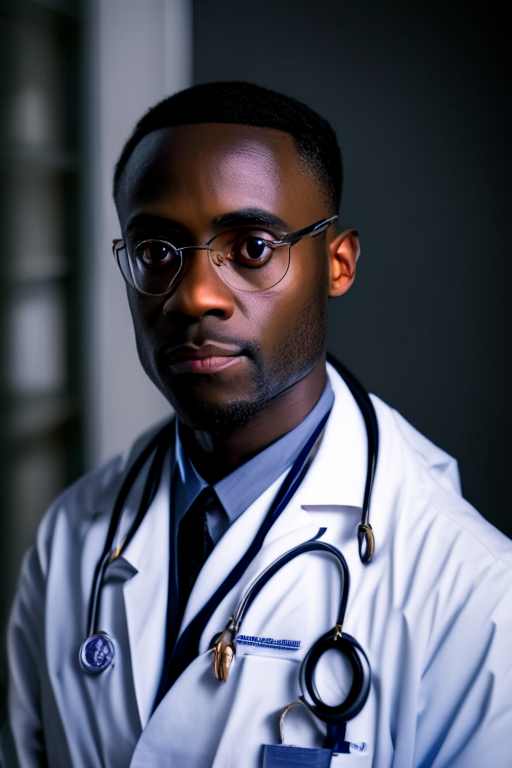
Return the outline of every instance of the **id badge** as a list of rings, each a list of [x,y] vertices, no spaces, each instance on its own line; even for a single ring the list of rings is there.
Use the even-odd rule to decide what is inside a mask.
[[[320,748],[309,748],[287,745],[264,745],[263,750],[263,768],[285,768],[289,766],[295,768],[330,768],[332,755],[332,750]]]

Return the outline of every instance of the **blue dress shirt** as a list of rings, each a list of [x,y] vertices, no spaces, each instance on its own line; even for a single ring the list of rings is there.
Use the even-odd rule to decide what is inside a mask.
[[[297,426],[212,486],[221,505],[213,506],[206,510],[209,531],[214,543],[218,542],[227,529],[284,471],[292,465],[318,423],[331,408],[335,397],[328,379],[323,393],[311,411]],[[208,484],[200,475],[187,454],[180,439],[178,419],[176,421],[176,459],[172,481],[171,498],[171,508],[172,512],[171,527],[175,555],[179,524],[191,505],[200,493]]]

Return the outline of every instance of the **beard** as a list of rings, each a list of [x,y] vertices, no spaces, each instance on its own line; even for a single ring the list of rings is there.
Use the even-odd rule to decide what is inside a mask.
[[[210,400],[191,396],[190,375],[175,373],[169,364],[169,342],[160,340],[151,348],[144,339],[136,332],[138,353],[143,369],[173,407],[181,423],[191,429],[222,435],[234,428],[246,424],[272,401],[307,375],[318,363],[325,353],[327,314],[326,302],[312,299],[305,305],[296,322],[265,357],[260,346],[256,342],[236,337],[207,333],[204,337],[236,345],[248,359],[251,367],[251,379],[250,394],[217,403]],[[213,389],[217,386],[214,374],[210,376],[202,375],[202,382]]]

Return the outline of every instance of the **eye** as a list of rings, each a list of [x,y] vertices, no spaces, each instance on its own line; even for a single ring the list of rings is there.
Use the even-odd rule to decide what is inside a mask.
[[[256,235],[246,235],[235,244],[231,256],[236,260],[244,265],[256,267],[261,266],[269,261],[273,253],[273,249],[270,242]]]
[[[134,251],[135,258],[145,266],[149,268],[154,267],[165,267],[169,266],[177,260],[178,256],[174,248],[171,244],[164,241],[156,240],[149,240],[142,242],[135,246]]]

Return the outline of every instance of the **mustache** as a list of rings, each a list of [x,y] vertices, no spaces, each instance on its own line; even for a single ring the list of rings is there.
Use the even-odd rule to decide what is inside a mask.
[[[236,350],[236,354],[245,356],[252,360],[257,364],[262,363],[262,355],[260,347],[254,341],[235,336],[230,336],[221,334],[216,333],[196,333],[173,335],[173,339],[165,340],[158,340],[155,344],[153,351],[155,361],[158,367],[162,366],[166,367],[169,361],[173,356],[176,349],[186,346],[190,346],[198,349],[207,345],[227,347]]]

